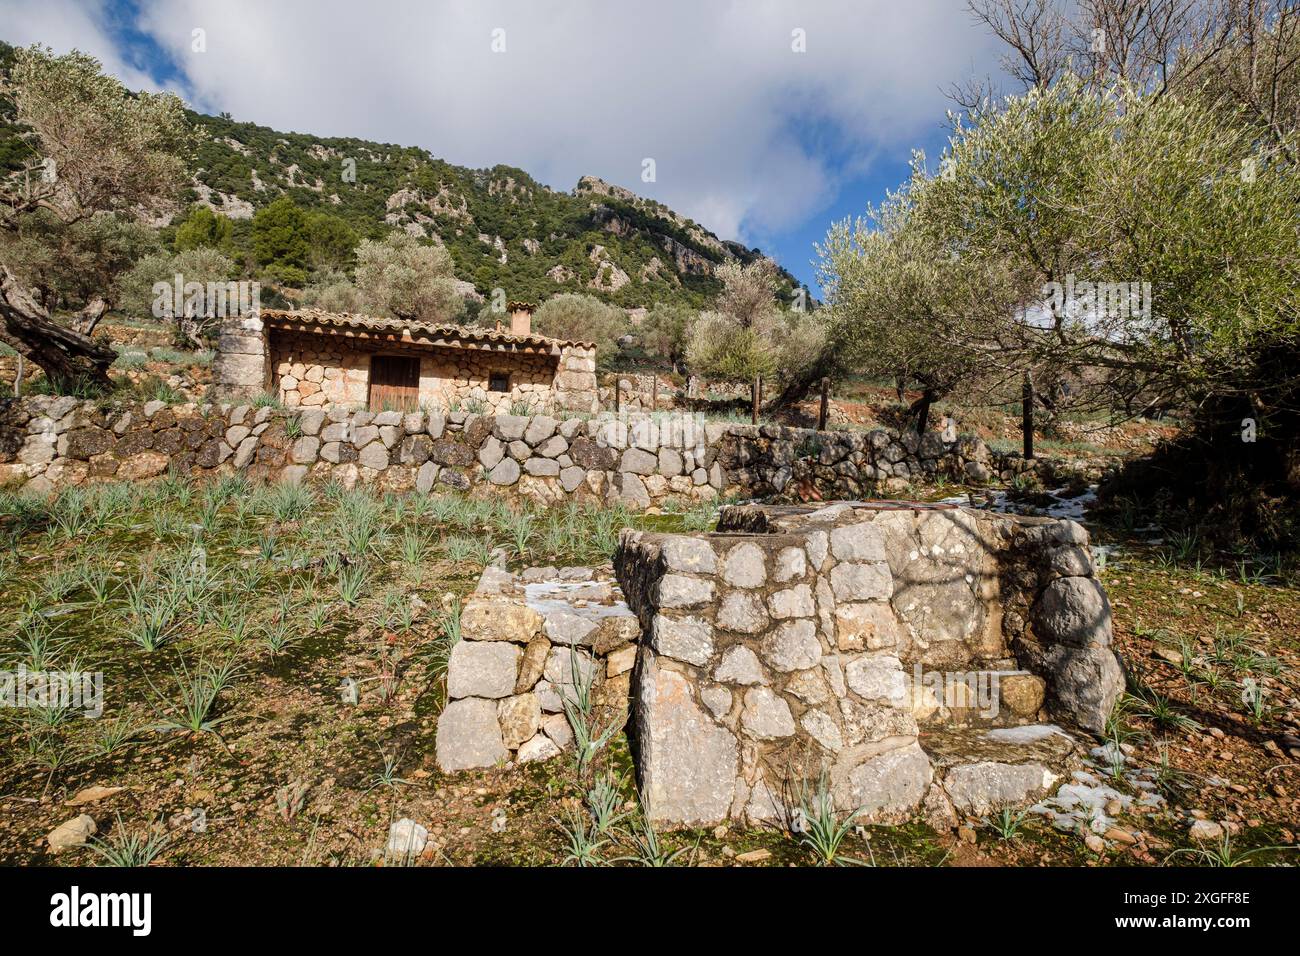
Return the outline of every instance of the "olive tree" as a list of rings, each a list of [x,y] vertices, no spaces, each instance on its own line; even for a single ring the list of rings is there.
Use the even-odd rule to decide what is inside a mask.
[[[757,384],[760,379],[774,378],[779,382],[804,375],[808,367],[817,361],[822,351],[822,328],[806,313],[782,308],[777,297],[777,268],[770,259],[761,258],[745,265],[733,260],[719,266],[716,275],[724,283],[714,310],[702,313],[691,327],[686,350],[687,361],[692,370],[706,377],[740,383],[749,382],[754,388],[755,411],[758,403]]]
[[[450,253],[442,246],[423,244],[408,233],[396,230],[381,240],[363,240],[357,248],[356,287],[365,308],[404,319],[449,323],[457,320],[464,311],[464,301],[458,290]]]
[[[628,324],[626,312],[589,295],[566,293],[548,298],[537,308],[532,321],[534,331],[549,337],[574,341],[592,342],[596,347],[596,359],[599,368],[608,369],[619,352],[619,339],[627,332]]]
[[[19,50],[9,74],[0,80],[0,93],[9,100],[29,151],[23,166],[0,180],[0,229],[9,237],[21,236],[34,217],[42,215],[59,227],[72,228],[104,212],[135,218],[171,213],[175,196],[187,177],[187,162],[197,134],[185,117],[182,102],[171,94],[129,93],[118,81],[103,74],[97,59],[76,51],[59,57],[39,45]],[[45,372],[56,386],[88,385],[106,387],[115,352],[76,328],[58,323],[20,277],[20,268],[0,258],[0,339]],[[10,256],[15,246],[5,243],[0,255]]]
[[[189,249],[175,254],[155,253],[141,258],[120,280],[119,308],[136,316],[150,315],[158,319],[168,318],[173,324],[177,343],[197,348],[205,347],[204,336],[212,333],[215,323],[218,297],[205,295],[192,297],[184,302],[178,315],[174,306],[172,291],[179,275],[181,284],[198,283],[206,288],[210,284],[223,283],[235,277],[238,271],[234,262],[216,249],[206,246]],[[166,309],[159,308],[160,297],[154,286],[166,284],[169,291],[165,293]]]

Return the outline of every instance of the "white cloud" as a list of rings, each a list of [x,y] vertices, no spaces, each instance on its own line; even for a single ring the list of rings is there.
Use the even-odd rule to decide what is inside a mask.
[[[101,60],[107,72],[116,76],[131,89],[157,91],[159,87],[148,73],[136,68],[123,58],[108,37],[108,4],[101,0],[6,0],[2,39],[16,46],[27,46],[37,42],[52,47],[58,52],[65,52],[74,48],[93,54]]]
[[[947,104],[940,87],[991,70],[995,52],[987,35],[970,23],[959,0],[841,0],[821,2],[658,0],[654,3],[570,2],[427,2],[251,0],[145,0],[138,26],[174,56],[195,107],[282,129],[418,145],[458,165],[517,165],[555,188],[570,189],[582,174],[595,175],[660,200],[727,237],[770,234],[808,222],[832,202],[845,167],[881,150],[904,148],[935,125]],[[22,35],[89,49],[123,70],[127,83],[144,85],[105,38],[98,6],[73,8],[46,0],[20,0],[17,17]],[[834,155],[803,139],[808,131],[824,131],[837,145]],[[207,52],[191,53],[191,30],[206,30]],[[791,30],[806,30],[807,53],[791,52]],[[640,181],[645,157],[656,160],[657,183]],[[505,29],[506,53],[491,52],[492,29]]]

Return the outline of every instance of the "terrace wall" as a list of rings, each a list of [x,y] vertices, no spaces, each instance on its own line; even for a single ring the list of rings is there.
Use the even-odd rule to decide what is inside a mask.
[[[702,421],[689,415],[568,417],[350,411],[341,407],[285,409],[239,404],[108,404],[68,397],[37,396],[0,402],[0,486],[45,491],[86,481],[145,479],[171,471],[197,476],[247,470],[253,477],[272,481],[335,480],[349,486],[361,482],[393,491],[447,489],[518,493],[543,503],[579,499],[617,500],[638,509],[671,500],[700,501],[721,496],[855,499],[901,489],[912,476],[942,474],[976,483],[999,473],[1004,479],[1028,467],[1018,459],[996,456],[979,439],[879,432],[853,433]]]

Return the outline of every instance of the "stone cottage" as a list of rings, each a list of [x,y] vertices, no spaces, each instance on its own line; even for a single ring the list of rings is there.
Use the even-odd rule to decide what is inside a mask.
[[[263,310],[228,321],[221,331],[213,378],[222,400],[248,399],[268,392],[290,407],[344,406],[375,411],[427,408],[468,409],[477,405],[492,413],[597,412],[594,344],[553,339],[531,332],[531,304],[510,303],[510,328],[466,327],[315,310]]]

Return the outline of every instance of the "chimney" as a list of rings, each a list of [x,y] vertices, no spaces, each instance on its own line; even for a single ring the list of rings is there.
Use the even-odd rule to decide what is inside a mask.
[[[531,320],[534,307],[532,303],[522,302],[510,302],[508,306],[510,313],[510,330],[512,334],[524,336],[531,334]]]

